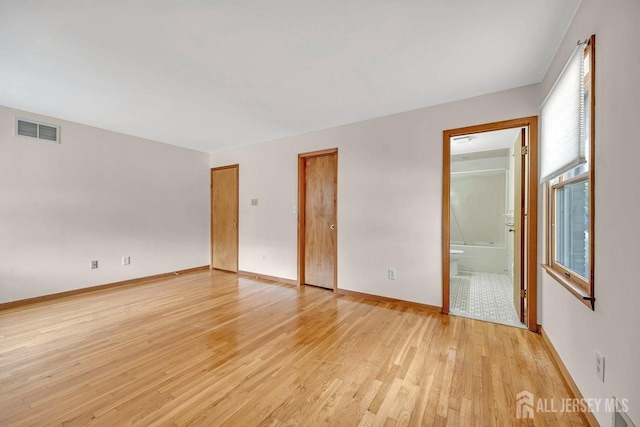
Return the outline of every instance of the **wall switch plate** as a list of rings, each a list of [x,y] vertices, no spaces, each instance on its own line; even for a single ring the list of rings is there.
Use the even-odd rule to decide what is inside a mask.
[[[130,265],[130,256],[126,256],[128,257],[123,257],[122,260],[122,265]]]
[[[256,198],[252,199],[251,200],[251,206],[258,206],[258,199]]]
[[[97,260],[93,260],[92,262],[91,260],[91,269],[97,269],[98,267],[98,262]]]
[[[296,214],[297,212],[297,206],[293,205],[295,206],[292,206],[292,214]]]
[[[388,271],[388,279],[391,280],[395,280],[396,278],[396,269],[394,268],[389,268]]]
[[[600,379],[603,383],[604,381],[605,367],[605,359],[597,350],[596,352],[596,374]]]

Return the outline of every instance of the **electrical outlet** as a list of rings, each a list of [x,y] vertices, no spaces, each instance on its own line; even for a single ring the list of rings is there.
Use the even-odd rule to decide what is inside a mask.
[[[255,199],[251,199],[251,206],[258,206],[259,201],[256,197]]]
[[[391,280],[395,280],[396,278],[396,269],[394,268],[389,268],[388,271],[388,279]]]
[[[122,265],[130,265],[130,256],[127,256],[122,258]]]
[[[98,262],[97,260],[93,260],[92,262],[91,260],[91,269],[97,269],[98,267]]]
[[[600,379],[603,383],[604,381],[605,367],[605,359],[597,350],[596,352],[596,374]]]

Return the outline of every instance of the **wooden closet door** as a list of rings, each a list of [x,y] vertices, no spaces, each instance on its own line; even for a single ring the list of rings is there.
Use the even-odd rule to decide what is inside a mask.
[[[238,165],[211,169],[211,248],[212,252],[211,263],[211,268],[235,272],[238,272]]]
[[[337,243],[336,238],[336,221],[337,153],[308,157],[304,161],[305,186],[304,227],[305,244],[304,249],[304,283],[330,289],[335,289]]]

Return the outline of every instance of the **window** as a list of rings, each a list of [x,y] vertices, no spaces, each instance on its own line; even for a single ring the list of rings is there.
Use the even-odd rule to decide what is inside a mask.
[[[546,188],[548,213],[546,222],[547,246],[547,259],[544,267],[547,272],[574,295],[593,309],[595,300],[593,268],[594,242],[593,236],[594,224],[594,99],[593,95],[595,63],[595,36],[591,36],[587,43],[582,45],[577,52],[582,60],[580,74],[577,81],[581,82],[578,110],[577,140],[572,142],[578,147],[565,160],[557,161],[559,157],[574,149],[565,147],[567,135],[561,128],[551,130],[546,142],[547,147],[546,160],[544,150],[541,154],[541,169],[544,170],[544,162],[554,163],[553,167],[547,168],[560,172],[554,175],[542,173]],[[543,106],[542,121],[546,120],[544,110],[547,100]],[[564,125],[570,127],[576,124],[572,120]],[[541,145],[545,145],[543,128]],[[553,88],[548,99],[554,95]],[[565,70],[571,67],[569,63]],[[545,124],[541,122],[542,129]]]

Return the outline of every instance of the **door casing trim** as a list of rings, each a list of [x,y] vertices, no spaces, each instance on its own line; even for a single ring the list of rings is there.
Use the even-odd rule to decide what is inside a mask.
[[[527,117],[447,130],[443,131],[443,183],[442,206],[442,313],[449,315],[450,299],[450,213],[450,141],[452,137],[475,133],[487,132],[508,129],[525,127],[529,130],[527,165],[527,193],[526,197],[527,219],[525,227],[526,247],[526,261],[522,267],[525,271],[525,278],[527,285],[526,299],[527,329],[538,333],[537,316],[537,274],[538,270],[537,237],[538,205],[538,116]]]

